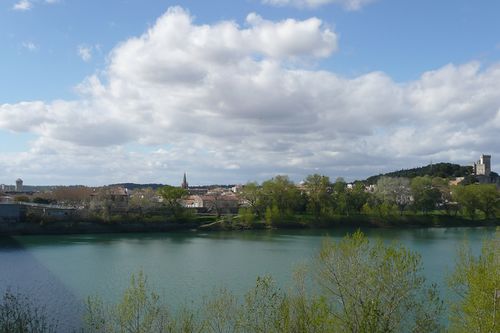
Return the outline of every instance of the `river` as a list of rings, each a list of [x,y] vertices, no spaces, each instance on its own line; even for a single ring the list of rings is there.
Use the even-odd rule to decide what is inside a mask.
[[[198,300],[220,287],[225,287],[240,295],[253,286],[257,276],[272,275],[280,286],[286,287],[291,281],[291,276],[295,267],[312,259],[326,236],[338,240],[353,229],[332,229],[327,230],[273,230],[205,233],[195,232],[148,234],[76,235],[54,236],[23,236],[0,238],[0,293],[8,288],[28,294],[34,299],[45,304],[49,313],[58,318],[62,331],[78,325],[81,314],[81,303],[87,296],[98,294],[108,301],[116,300],[129,282],[131,274],[143,270],[151,285],[172,308]],[[442,294],[446,296],[445,276],[453,269],[457,246],[467,239],[475,252],[479,251],[482,239],[493,235],[495,228],[429,228],[425,229],[363,229],[370,239],[380,238],[387,242],[398,242],[421,254],[427,279],[438,284]]]

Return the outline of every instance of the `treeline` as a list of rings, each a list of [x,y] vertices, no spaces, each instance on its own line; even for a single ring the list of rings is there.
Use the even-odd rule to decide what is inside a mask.
[[[438,163],[436,164],[430,164],[426,166],[408,169],[405,169],[388,173],[369,177],[366,181],[370,184],[374,184],[382,177],[399,177],[412,178],[426,176],[444,178],[466,177],[472,175],[472,171],[473,171],[471,166],[461,166],[457,164],[447,163]]]
[[[349,332],[355,333],[428,332],[498,332],[500,321],[497,307],[500,300],[500,231],[491,239],[485,240],[480,255],[475,257],[465,245],[460,248],[455,269],[448,277],[448,285],[453,294],[448,300],[441,299],[435,285],[428,284],[423,274],[423,264],[420,256],[401,245],[388,245],[380,241],[370,241],[359,231],[338,242],[325,240],[314,260],[294,273],[294,284],[285,291],[279,288],[270,277],[257,278],[256,285],[240,298],[227,289],[216,290],[211,296],[203,298],[189,307],[173,310],[149,287],[146,276],[142,272],[132,277],[130,285],[117,303],[107,303],[98,296],[89,297],[85,302],[84,325],[78,332],[101,333],[127,332],[135,333],[188,332],[280,333]],[[57,332],[57,322],[27,298],[8,291],[0,302],[0,332]],[[448,327],[443,326],[445,316],[449,323]],[[446,304],[451,311],[445,312]]]
[[[471,219],[495,219],[500,212],[500,193],[494,184],[477,184],[452,186],[446,178],[425,176],[412,178],[396,177],[381,177],[374,186],[367,186],[360,182],[348,185],[341,177],[332,183],[327,176],[315,174],[309,176],[298,187],[286,176],[277,176],[260,184],[256,183],[248,183],[243,188],[241,194],[246,206],[240,210],[241,219],[249,224],[255,221],[265,221],[269,224],[277,224],[290,222],[298,220],[320,222],[341,216],[366,216],[389,217],[425,215],[438,215],[459,216]]]

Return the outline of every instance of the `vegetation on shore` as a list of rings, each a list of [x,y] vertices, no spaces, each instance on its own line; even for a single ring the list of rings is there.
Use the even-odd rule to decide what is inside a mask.
[[[91,296],[85,301],[84,326],[77,332],[128,333],[185,332],[367,332],[437,332],[445,330],[452,332],[496,332],[500,325],[500,316],[496,313],[500,300],[500,231],[491,239],[484,241],[481,254],[473,256],[467,246],[462,246],[455,270],[449,277],[449,285],[455,293],[453,300],[448,300],[451,312],[445,313],[445,301],[439,298],[435,285],[428,284],[422,273],[422,262],[419,255],[398,244],[385,244],[381,241],[370,241],[359,231],[337,242],[325,240],[319,252],[312,262],[296,271],[293,285],[285,290],[279,288],[269,276],[257,278],[256,285],[240,298],[227,289],[216,290],[211,296],[203,298],[199,305],[172,310],[149,285],[146,276],[141,272],[132,276],[130,284],[117,303],[106,303],[98,296]],[[0,332],[55,332],[58,324],[42,309],[35,307],[24,296],[7,292],[0,304]],[[443,327],[443,317],[449,318],[449,327]]]
[[[223,204],[223,195],[212,195],[212,206],[216,208],[211,212],[200,214],[196,209],[182,207],[181,202],[189,193],[186,189],[170,186],[163,186],[156,190],[143,188],[139,195],[131,196],[129,202],[119,202],[120,207],[114,207],[116,203],[109,199],[109,189],[91,192],[84,188],[58,189],[53,192],[56,201],[82,205],[82,198],[92,197],[91,201],[83,204],[86,208],[73,216],[62,219],[35,215],[27,217],[35,225],[42,225],[47,229],[64,232],[86,232],[82,228],[86,225],[92,233],[104,228],[106,232],[116,232],[136,231],[139,226],[145,231],[200,228],[222,230],[272,228],[317,228],[341,226],[410,227],[500,225],[500,192],[495,184],[480,184],[469,181],[455,186],[449,178],[433,177],[426,173],[447,176],[458,174],[470,176],[468,168],[442,163],[436,165],[392,173],[393,177],[383,176],[370,179],[377,182],[371,186],[369,181],[348,184],[341,178],[331,181],[329,177],[317,174],[309,175],[301,184],[296,184],[286,176],[277,176],[262,183],[250,182],[243,186],[238,194],[240,207],[238,212],[222,213],[219,205]],[[35,228],[32,233],[37,233],[39,228]],[[24,231],[30,233],[29,226]],[[99,228],[92,227],[99,224]]]

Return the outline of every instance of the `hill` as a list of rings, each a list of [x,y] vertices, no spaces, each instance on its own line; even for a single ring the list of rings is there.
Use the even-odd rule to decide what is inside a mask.
[[[472,174],[472,166],[461,166],[457,164],[447,163],[438,163],[436,164],[430,164],[426,166],[409,169],[405,169],[384,174],[375,175],[370,177],[366,179],[366,182],[370,184],[375,184],[379,178],[383,176],[390,177],[400,177],[413,178],[427,175],[433,177],[449,178],[460,177],[464,177],[468,176]]]
[[[151,188],[154,190],[156,190],[161,187],[165,185],[161,184],[153,183],[149,184],[145,184],[127,183],[119,183],[117,184],[111,184],[107,186],[112,187],[121,187],[126,188],[130,190],[133,190],[147,188]]]

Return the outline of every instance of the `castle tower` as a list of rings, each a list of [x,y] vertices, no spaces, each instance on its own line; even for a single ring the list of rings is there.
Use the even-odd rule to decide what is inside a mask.
[[[16,192],[22,192],[23,190],[23,180],[19,178],[16,181]]]
[[[491,155],[481,155],[479,161],[473,165],[474,174],[477,175],[485,176],[489,176],[491,172]]]
[[[188,185],[186,177],[186,173],[184,173],[183,180],[182,185],[181,183],[181,188],[186,189],[188,189]]]

